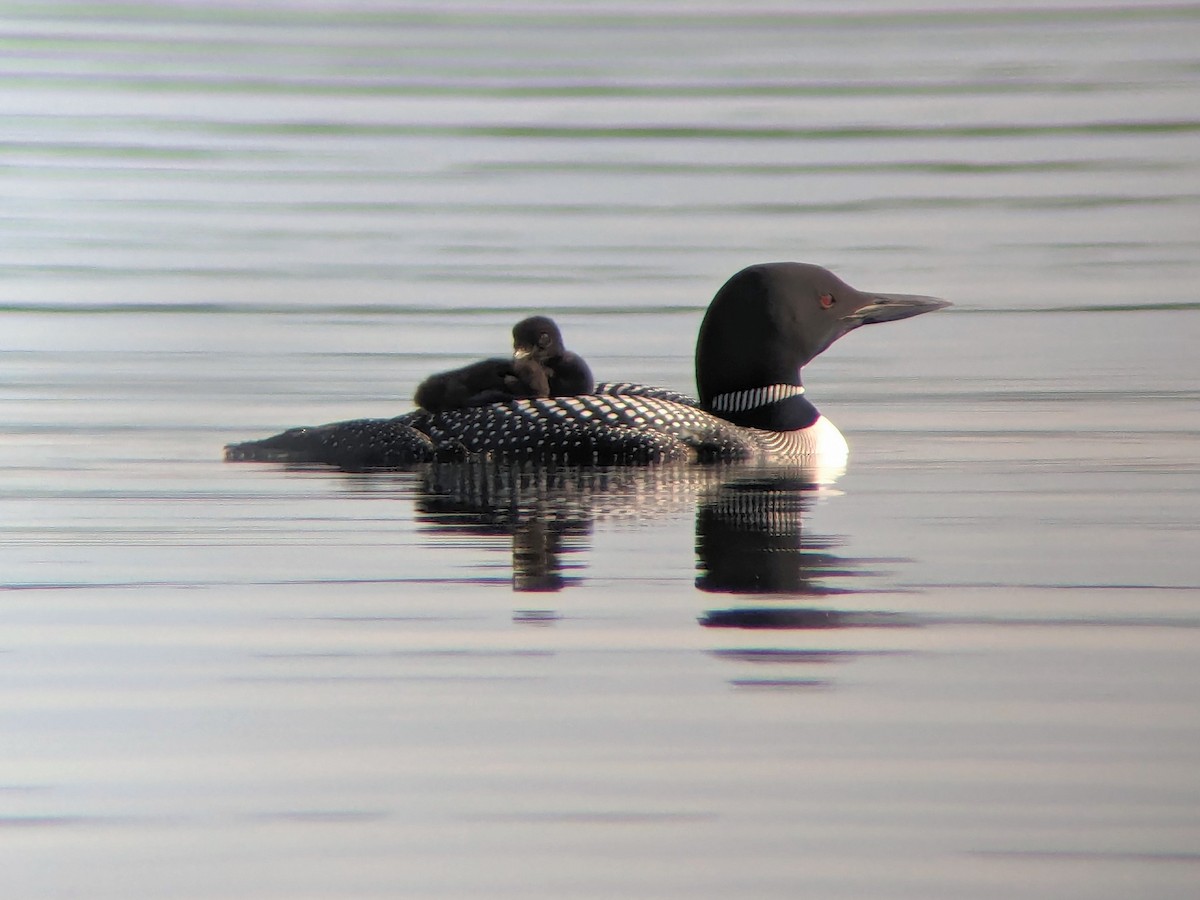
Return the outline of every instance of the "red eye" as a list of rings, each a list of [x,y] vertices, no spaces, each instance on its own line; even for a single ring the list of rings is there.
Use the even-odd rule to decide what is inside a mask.
[[[821,294],[818,299],[820,304],[823,309],[829,309],[833,307],[836,301],[832,294]]]

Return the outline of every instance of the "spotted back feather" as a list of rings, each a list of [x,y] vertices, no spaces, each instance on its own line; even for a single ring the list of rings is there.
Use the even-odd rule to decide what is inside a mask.
[[[227,446],[226,460],[333,464],[345,469],[392,468],[435,459],[480,456],[505,459],[582,464],[639,464],[678,461],[795,461],[818,452],[818,431],[772,432],[737,426],[698,408],[690,398],[674,399],[678,394],[637,385],[602,385],[614,392],[573,397],[524,399],[435,413],[419,410],[391,419],[361,419],[315,427],[295,428],[266,439]]]
[[[599,394],[576,397],[522,400],[467,410],[457,410],[435,415],[418,414],[400,419],[430,437],[438,451],[460,450],[469,454],[489,454],[506,458],[598,463],[656,462],[674,460],[703,461],[761,459],[791,460],[813,452],[816,445],[802,433],[777,433],[739,427],[693,406],[642,394]]]
[[[359,419],[312,427],[296,427],[265,439],[234,444],[225,446],[225,460],[233,462],[323,463],[351,471],[378,468],[393,468],[434,459],[435,445],[428,436],[396,419]]]
[[[640,383],[624,382],[604,382],[597,385],[594,393],[622,396],[636,396],[653,398],[695,407],[699,407],[699,402],[689,395],[669,389]]]

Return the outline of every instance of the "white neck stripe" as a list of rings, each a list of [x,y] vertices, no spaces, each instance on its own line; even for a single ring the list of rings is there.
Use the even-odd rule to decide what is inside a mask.
[[[711,409],[716,412],[740,412],[788,399],[805,393],[803,386],[787,384],[775,384],[758,388],[716,395],[711,401]]]

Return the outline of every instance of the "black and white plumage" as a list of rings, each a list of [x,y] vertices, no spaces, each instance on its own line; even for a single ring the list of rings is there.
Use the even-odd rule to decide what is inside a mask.
[[[845,333],[863,325],[901,319],[949,306],[945,300],[915,295],[866,293],[854,289],[824,268],[799,262],[754,265],[734,275],[716,294],[701,325],[696,350],[697,401],[674,392],[626,383],[606,383],[580,396],[519,399],[435,413],[418,410],[393,419],[361,420],[291,430],[264,440],[228,445],[225,459],[327,463],[348,468],[395,467],[445,456],[482,455],[505,459],[605,464],[732,460],[789,462],[822,456],[845,462],[846,444],[840,433],[810,402],[800,381],[801,368]]]
[[[429,437],[398,419],[360,419],[312,427],[296,427],[265,439],[225,446],[225,461],[237,462],[323,463],[351,471],[384,468],[399,468],[416,462],[432,460],[437,454],[437,448]]]

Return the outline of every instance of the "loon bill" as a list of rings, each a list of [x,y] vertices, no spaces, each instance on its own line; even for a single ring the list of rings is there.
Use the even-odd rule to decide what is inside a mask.
[[[821,266],[791,262],[756,264],[733,275],[716,293],[701,324],[694,357],[699,401],[671,391],[628,383],[601,383],[592,393],[579,396],[517,399],[433,413],[420,409],[391,419],[364,419],[291,429],[266,439],[226,445],[225,460],[328,464],[351,470],[394,468],[445,457],[481,455],[502,459],[588,464],[637,464],[667,461],[733,461],[790,462],[821,457],[832,465],[846,461],[846,440],[809,400],[801,383],[801,369],[842,335],[863,325],[902,319],[950,306],[947,301],[926,296],[858,291]]]

